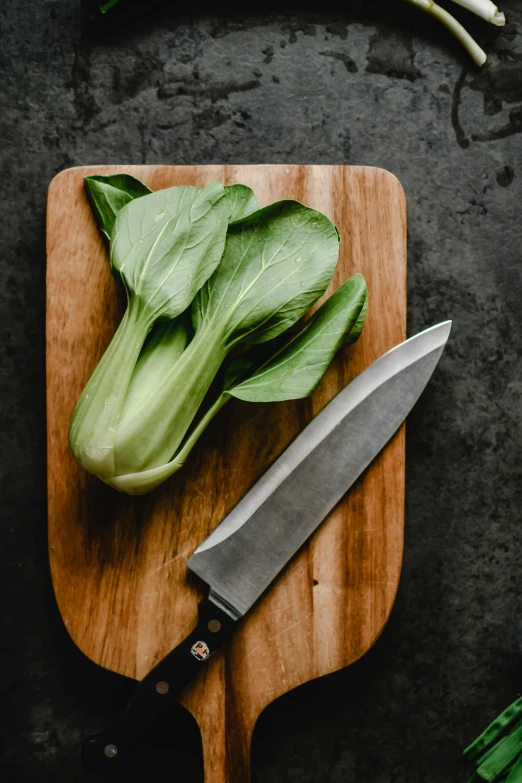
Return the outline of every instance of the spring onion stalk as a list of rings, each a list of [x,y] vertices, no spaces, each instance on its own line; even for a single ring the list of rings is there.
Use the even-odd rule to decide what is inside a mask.
[[[485,780],[491,783],[522,783],[522,698],[518,698],[491,723],[474,742],[469,745],[464,751],[465,756],[473,760],[476,768],[472,780]]]
[[[450,14],[432,0],[405,0],[435,17],[451,31],[471,55],[477,65],[482,66],[487,58],[486,54],[461,24]],[[482,18],[489,23],[499,26],[505,25],[505,16],[491,0],[451,0],[455,3]],[[108,13],[121,0],[99,0],[98,8],[101,15]]]
[[[516,719],[522,717],[522,698],[519,698],[507,708],[498,716],[491,723],[474,742],[469,745],[463,752],[466,757],[473,757],[481,753],[502,735],[508,727],[512,725]]]
[[[405,0],[411,4],[423,10],[434,17],[450,30],[468,52],[479,67],[486,63],[487,56],[484,51],[463,26],[455,17],[432,0]],[[505,25],[505,17],[490,0],[453,0],[458,4],[490,22],[497,25]]]
[[[502,26],[506,24],[505,16],[491,0],[454,0],[452,1],[469,11],[484,19],[484,20],[497,26]]]
[[[299,399],[313,392],[337,351],[357,340],[363,328],[368,302],[365,280],[357,274],[342,284],[301,326],[293,328],[328,287],[337,263],[340,236],[328,217],[295,201],[282,201],[260,210],[252,190],[242,185],[225,186],[216,181],[206,188],[174,187],[154,193],[129,175],[86,178],[88,196],[102,234],[109,241],[111,270],[122,280],[127,296],[127,309],[113,339],[77,403],[70,425],[69,440],[74,457],[84,468],[118,490],[133,494],[147,493],[181,468],[207,425],[232,397],[253,403]]]

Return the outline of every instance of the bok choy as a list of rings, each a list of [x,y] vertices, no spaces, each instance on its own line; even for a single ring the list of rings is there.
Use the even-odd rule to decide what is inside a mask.
[[[179,469],[211,418],[233,397],[256,403],[294,399],[309,395],[316,387],[338,349],[356,340],[362,330],[367,309],[367,289],[361,274],[348,279],[309,319],[297,325],[328,287],[337,264],[339,243],[337,229],[325,215],[290,199],[259,209],[253,192],[244,185],[224,186],[217,181],[205,188],[179,186],[153,192],[129,175],[86,177],[86,188],[99,228],[109,241],[111,270],[122,280],[128,305],[119,328],[78,401],[70,424],[69,441],[76,460],[88,470],[120,491],[136,494],[147,493]]]

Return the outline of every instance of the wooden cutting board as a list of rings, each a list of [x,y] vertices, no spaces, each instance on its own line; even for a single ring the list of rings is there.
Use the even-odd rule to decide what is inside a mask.
[[[139,680],[192,629],[203,587],[185,567],[185,560],[305,425],[345,384],[388,349],[406,338],[406,231],[405,200],[401,184],[385,170],[360,167],[259,165],[253,166],[103,166],[69,169],[57,175],[49,187],[47,229],[47,391],[49,554],[55,594],[64,623],[76,644],[93,662]],[[336,358],[316,393],[308,400],[264,405],[232,401],[207,430],[183,470],[149,496],[122,496],[77,466],[69,451],[66,434],[75,402],[115,331],[123,309],[123,293],[109,271],[107,253],[84,194],[82,178],[89,173],[107,174],[128,171],[155,189],[184,184],[204,186],[217,179],[225,184],[242,183],[252,186],[262,206],[282,198],[294,198],[327,214],[338,227],[342,241],[334,287],[359,270],[368,282],[370,309],[362,339]],[[225,650],[216,654],[180,698],[199,723],[204,749],[205,783],[248,783],[250,740],[257,717],[269,702],[298,685],[351,664],[373,645],[387,621],[398,586],[403,547],[405,440],[403,427],[239,628]]]

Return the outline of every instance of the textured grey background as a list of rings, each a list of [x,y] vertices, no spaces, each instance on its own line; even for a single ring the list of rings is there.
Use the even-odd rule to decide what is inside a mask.
[[[2,229],[0,258],[1,516],[0,537],[2,768],[5,781],[87,781],[76,756],[81,735],[98,727],[128,695],[130,684],[89,664],[64,633],[53,599],[46,558],[44,371],[44,217],[46,188],[53,175],[67,166],[94,163],[296,162],[372,164],[390,169],[404,183],[409,205],[409,333],[447,317],[455,319],[451,341],[435,378],[409,422],[406,545],[403,578],[391,622],[376,647],[358,665],[285,696],[261,717],[253,743],[253,781],[271,783],[399,783],[465,781],[468,776],[459,751],[521,688],[521,542],[522,388],[521,345],[522,45],[520,1],[502,0],[510,24],[498,33],[479,22],[472,25],[490,52],[489,65],[479,73],[444,31],[398,1],[318,4],[322,10],[277,10],[254,3],[242,14],[226,8],[179,11],[157,8],[143,18],[120,22],[111,33],[89,24],[77,0],[3,0],[0,8]],[[170,762],[176,782],[202,780],[197,731],[185,715],[172,715],[169,727],[153,731],[131,768],[135,775],[163,781],[159,763]]]

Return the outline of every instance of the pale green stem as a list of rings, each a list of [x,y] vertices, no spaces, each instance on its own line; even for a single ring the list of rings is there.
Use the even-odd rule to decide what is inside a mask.
[[[135,495],[146,494],[154,489],[175,473],[182,468],[190,452],[205,429],[218,412],[231,398],[227,392],[223,392],[209,409],[189,436],[173,459],[164,465],[144,471],[116,476],[110,479],[105,479],[106,483],[119,491]]]
[[[115,445],[115,475],[122,475],[150,469],[165,464],[177,451],[192,423],[204,398],[225,358],[227,351],[222,344],[222,337],[219,331],[200,330],[159,385],[134,409],[133,416],[122,421],[118,428]]]
[[[106,351],[84,389],[76,405],[72,418],[69,433],[69,443],[76,460],[88,471],[97,475],[101,478],[110,478],[115,473],[115,458],[114,451],[116,436],[125,397],[134,368],[150,327],[150,318],[142,311],[138,302],[131,299],[120,325]]]
[[[132,374],[123,405],[120,420],[120,426],[124,426],[127,421],[132,419],[139,407],[152,390],[158,387],[171,370],[184,351],[189,341],[189,333],[185,317],[178,317],[168,322],[158,323],[154,326],[153,332],[141,353]]]
[[[431,0],[405,0],[413,5],[420,8],[437,19],[450,30],[466,49],[478,66],[482,66],[485,62],[487,58],[486,54],[478,44],[461,24],[451,14]]]
[[[174,458],[177,463],[184,464],[189,454],[192,450],[200,436],[216,415],[232,397],[225,390],[217,399],[204,415],[198,424],[183,443],[181,448]]]

